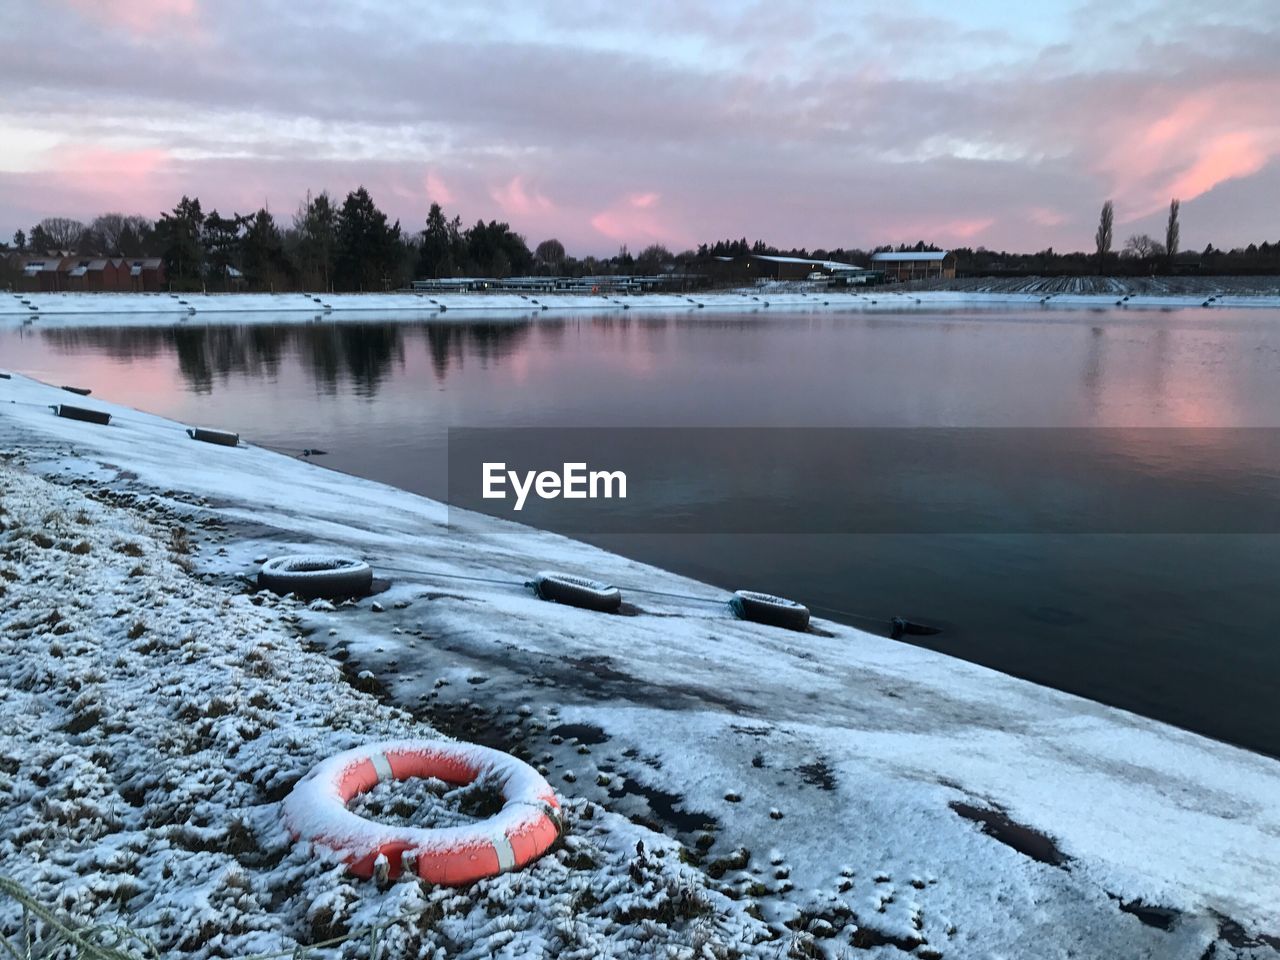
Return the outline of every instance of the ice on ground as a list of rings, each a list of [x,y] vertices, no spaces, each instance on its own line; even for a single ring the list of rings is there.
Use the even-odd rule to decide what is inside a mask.
[[[280,860],[261,877],[242,863],[250,888],[277,902],[291,935],[302,937],[299,899],[342,905],[342,916],[366,921],[399,897],[445,904],[443,917],[477,917],[493,907],[484,891],[375,893],[287,845],[272,829],[279,809],[253,773],[248,784],[220,787],[224,773],[245,774],[252,751],[275,745],[266,790],[280,787],[321,755],[363,741],[403,735],[411,718],[351,693],[352,684],[469,738],[502,744],[542,769],[567,801],[598,810],[587,832],[595,906],[641,924],[646,887],[630,873],[641,828],[625,817],[679,839],[665,868],[719,900],[710,914],[720,944],[742,933],[741,953],[776,956],[798,939],[797,950],[945,957],[1276,957],[1280,934],[1280,763],[980,667],[823,621],[804,635],[734,620],[726,608],[627,593],[628,586],[711,596],[710,587],[550,534],[511,533],[503,523],[251,447],[196,445],[173,423],[93,400],[119,417],[109,428],[51,417],[59,391],[16,375],[0,383],[0,448],[64,487],[43,496],[76,497],[67,486],[181,519],[192,532],[192,553],[183,558],[201,581],[169,567],[156,581],[137,576],[121,621],[112,620],[112,581],[89,594],[75,624],[89,660],[30,656],[57,626],[33,622],[12,642],[12,671],[38,671],[44,691],[62,690],[73,667],[80,691],[32,698],[15,691],[5,714],[17,728],[26,711],[60,710],[47,726],[64,728],[72,715],[93,715],[93,699],[114,688],[110,656],[126,656],[128,622],[163,609],[165,621],[193,631],[189,664],[179,642],[158,673],[128,681],[122,701],[170,737],[232,735],[243,715],[255,717],[240,699],[219,717],[199,713],[203,702],[233,684],[229,670],[246,658],[249,639],[265,637],[284,651],[269,662],[289,665],[269,691],[287,730],[256,736],[245,761],[198,739],[197,764],[178,761],[163,790],[152,788],[167,830],[230,831],[239,804],[250,808],[252,840]],[[239,579],[255,570],[254,557],[330,549],[367,560],[390,589],[333,609],[264,599],[256,608]],[[117,832],[145,834],[153,793],[132,809],[100,799],[85,834],[54,842],[29,836],[51,852],[47,866],[27,850],[4,849],[4,871],[23,869],[45,896],[82,889],[75,858],[106,856]],[[630,616],[608,616],[539,601],[521,585],[538,569],[559,569],[617,584],[637,607]],[[110,798],[117,777],[109,739],[97,772],[85,732],[14,741],[15,769],[50,767],[63,754],[83,768],[92,798]],[[239,911],[208,886],[228,862],[212,850],[171,845],[166,855],[184,871],[172,896]],[[22,542],[22,568],[7,590],[42,611],[69,587],[42,582],[68,560]],[[552,954],[547,926],[559,893],[533,912],[506,949]],[[168,770],[169,741],[148,733],[129,763]],[[21,779],[20,800],[9,804],[46,830],[44,794]],[[668,927],[653,952],[698,942],[692,926]],[[194,733],[173,723],[175,705],[195,699]],[[245,927],[285,936],[251,909]],[[599,927],[596,950],[624,949]],[[290,623],[343,665],[298,641]],[[420,576],[379,574],[379,567],[431,571]],[[40,482],[16,473],[7,480],[14,490]],[[501,583],[448,579],[438,573],[491,578]]]

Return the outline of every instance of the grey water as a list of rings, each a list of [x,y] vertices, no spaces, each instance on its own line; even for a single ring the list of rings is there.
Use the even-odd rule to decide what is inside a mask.
[[[907,532],[824,532],[820,520],[798,525],[804,532],[747,533],[771,494],[769,479],[725,485],[717,516],[737,516],[730,532],[622,531],[575,534],[609,549],[731,589],[758,589],[802,600],[824,616],[881,632],[892,615],[940,626],[944,632],[908,641],[1280,757],[1280,713],[1273,705],[1280,664],[1276,592],[1280,555],[1274,522],[1249,530],[1248,511],[1274,518],[1280,466],[1275,458],[1222,445],[1223,428],[1280,428],[1280,312],[1219,310],[858,313],[624,314],[503,320],[143,327],[23,328],[0,330],[0,365],[49,381],[93,387],[94,395],[196,424],[235,430],[253,441],[290,450],[324,448],[324,464],[441,499],[447,494],[446,453],[449,428],[589,427],[880,428],[1108,428],[1124,447],[1125,428],[1177,428],[1180,436],[1214,436],[1211,458],[1180,445],[1120,450],[1125,469],[1149,485],[1177,476],[1179,507],[1190,519],[1163,532],[1072,532],[1071,508],[1083,495],[1102,496],[1116,450],[1082,462],[1037,509],[1048,514],[1044,529]],[[1008,480],[993,462],[991,475],[954,486],[942,471],[910,478],[920,497],[983,511]],[[789,487],[801,510],[847,510],[850,484],[816,470],[804,491]],[[1195,519],[1229,494],[1236,520],[1218,532]]]

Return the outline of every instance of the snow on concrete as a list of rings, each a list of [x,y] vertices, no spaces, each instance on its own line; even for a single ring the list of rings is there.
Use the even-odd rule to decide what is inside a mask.
[[[1031,281],[1010,289],[967,281],[950,281],[941,289],[916,289],[916,285],[867,288],[861,291],[796,289],[794,283],[741,290],[682,294],[604,295],[469,293],[445,294],[407,293],[365,294],[210,294],[0,293],[0,323],[40,323],[44,326],[113,326],[225,319],[239,324],[323,321],[327,319],[414,320],[467,320],[479,317],[514,318],[543,313],[635,311],[757,310],[761,309],[893,311],[969,306],[1042,306],[1046,308],[1131,307],[1137,309],[1185,307],[1280,307],[1280,291],[1240,292],[1230,287],[1195,293],[1147,289],[1133,294],[1118,280],[1114,291],[1100,292],[1090,286],[1078,292],[1056,285],[1042,292]]]
[[[965,663],[828,622],[803,635],[733,620],[725,606],[627,592],[629,586],[715,598],[713,588],[553,535],[516,531],[496,519],[447,513],[442,504],[255,448],[196,444],[174,423],[88,398],[83,403],[116,415],[109,427],[57,419],[47,409],[65,394],[16,375],[0,382],[0,447],[61,484],[144,497],[180,514],[196,534],[190,562],[206,585],[170,569],[138,579],[128,599],[112,599],[124,565],[95,540],[91,563],[26,548],[11,590],[42,611],[102,563],[106,585],[89,592],[74,629],[97,631],[73,669],[101,671],[91,690],[114,690],[113,656],[128,657],[119,631],[152,601],[202,646],[189,665],[178,650],[124,688],[134,715],[165,728],[138,741],[131,763],[165,779],[122,816],[144,822],[153,801],[164,809],[165,829],[230,830],[242,805],[254,843],[279,861],[262,877],[241,863],[250,891],[266,889],[282,916],[244,922],[264,937],[300,936],[305,900],[338,904],[362,923],[405,901],[445,904],[455,932],[494,906],[487,892],[373,892],[285,844],[270,792],[321,756],[365,739],[399,736],[410,718],[340,690],[336,668],[287,632],[288,618],[343,664],[352,682],[470,738],[495,740],[538,765],[568,802],[602,807],[588,829],[593,909],[627,912],[644,898],[630,882],[628,816],[680,839],[700,896],[720,898],[706,919],[743,954],[779,955],[790,941],[827,955],[986,957],[1046,957],[1280,957],[1280,762]],[[240,581],[262,556],[317,549],[361,556],[390,587],[356,604],[253,606]],[[291,666],[269,693],[288,708],[244,761],[215,745],[186,764],[167,740],[258,722],[245,698],[214,718],[199,704],[236,685],[251,643],[263,637],[288,649],[267,661]],[[611,617],[538,601],[522,583],[546,567],[616,583],[634,609]],[[123,841],[97,825],[75,840],[41,841],[66,861],[33,877],[30,848],[5,850],[4,871],[23,870],[51,898],[81,870]],[[230,862],[172,845],[166,855],[181,871],[163,903],[228,899],[208,886]],[[65,753],[78,765],[109,761],[69,733],[13,747],[17,769],[49,767]],[[527,916],[507,949],[544,952],[558,892]],[[198,806],[210,763],[233,779],[209,806]],[[76,710],[44,693],[56,732]],[[676,924],[659,943],[691,945],[702,935]],[[33,656],[31,671],[71,671],[63,657]],[[592,927],[596,950],[620,949],[611,928]],[[119,771],[84,774],[107,797]],[[562,856],[537,867],[560,881],[570,868]],[[194,700],[193,733],[173,720],[185,702]],[[47,809],[25,780],[23,810]],[[273,743],[279,750],[266,765],[247,759]],[[14,718],[36,706],[14,700]]]

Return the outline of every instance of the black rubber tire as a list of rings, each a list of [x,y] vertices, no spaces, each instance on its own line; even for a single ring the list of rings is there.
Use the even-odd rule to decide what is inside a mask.
[[[111,415],[105,412],[63,404],[59,404],[54,407],[56,416],[63,418],[101,425],[106,425],[110,424]]]
[[[239,446],[239,435],[235,433],[205,428],[188,428],[186,432],[192,439],[203,442],[232,447]]]
[[[745,620],[802,632],[808,629],[810,614],[808,608],[794,601],[762,593],[740,590],[735,592],[728,604],[738,618]]]
[[[609,584],[563,573],[540,572],[531,583],[535,593],[540,599],[605,613],[616,613],[622,604],[622,595],[617,588]]]
[[[372,585],[373,573],[368,564],[353,558],[329,555],[289,555],[270,559],[264,563],[258,574],[258,587],[282,595],[290,593],[304,599],[345,599],[367,595]]]

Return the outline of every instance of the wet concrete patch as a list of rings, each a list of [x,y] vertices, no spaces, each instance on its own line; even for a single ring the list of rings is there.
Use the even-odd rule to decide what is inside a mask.
[[[1218,916],[1219,932],[1221,939],[1231,946],[1240,949],[1247,949],[1268,946],[1280,950],[1280,935],[1273,935],[1261,933],[1253,935],[1248,934],[1241,924],[1229,918]]]
[[[795,768],[804,782],[828,791],[835,789],[836,783],[835,776],[825,757],[819,757],[813,762]]]
[[[1132,915],[1145,925],[1166,931],[1171,930],[1182,914],[1178,911],[1173,909],[1148,904],[1139,899],[1132,901],[1120,901],[1119,906],[1121,911]]]
[[[1042,863],[1059,867],[1067,864],[1070,860],[1057,846],[1053,839],[1031,828],[1013,821],[1006,812],[998,808],[983,808],[957,801],[951,801],[948,806],[960,816],[979,824],[983,832],[1020,853]]]
[[[650,810],[656,818],[679,833],[689,833],[719,829],[718,819],[712,815],[698,811],[689,811],[680,808],[685,798],[679,794],[669,792],[642,784],[627,776],[619,789],[609,790],[609,797],[615,801],[627,796],[642,796],[647,802]]]
[[[606,742],[610,739],[599,726],[582,723],[565,723],[552,728],[548,732],[548,736],[559,736],[566,740],[574,740],[583,745],[598,745]]]
[[[752,713],[744,703],[715,690],[679,684],[664,684],[645,681],[617,669],[608,657],[592,656],[571,659],[565,662],[571,670],[557,671],[557,685],[577,690],[595,699],[624,700],[668,709],[681,710],[691,706],[716,705],[737,714]]]

